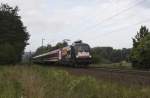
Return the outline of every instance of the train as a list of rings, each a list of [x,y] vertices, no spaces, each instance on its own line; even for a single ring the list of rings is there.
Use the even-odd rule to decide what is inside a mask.
[[[32,61],[35,63],[55,63],[68,66],[75,67],[86,67],[90,64],[92,63],[92,58],[90,46],[86,43],[84,43],[80,40],[81,41],[76,41],[71,45],[58,49],[45,53],[32,57]]]

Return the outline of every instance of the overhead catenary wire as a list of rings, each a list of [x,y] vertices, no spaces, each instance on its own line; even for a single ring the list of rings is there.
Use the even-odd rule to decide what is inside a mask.
[[[108,17],[101,21],[96,24],[92,25],[89,26],[84,28],[84,31],[83,29],[77,33],[85,33],[86,31],[90,32],[89,31],[101,25],[101,24],[105,24],[104,23],[111,20],[116,17],[121,15],[126,12],[137,6],[145,1],[146,0],[138,0],[138,2],[137,2],[133,5],[127,8],[125,8],[117,13],[116,13],[113,15]],[[70,37],[68,38],[70,38],[74,36],[74,35]]]
[[[105,35],[105,36],[113,33],[117,31],[119,31],[127,28],[131,26],[140,25],[138,24],[150,22],[150,18],[148,19],[146,19],[138,22],[134,24],[132,24],[119,28],[115,30],[109,31],[111,32],[104,33],[101,35]]]
[[[80,32],[79,30],[79,34],[80,33],[84,32],[88,30],[89,31],[91,29],[93,29],[107,21],[108,21],[124,13],[125,12],[126,12],[135,7],[144,2],[146,0],[140,0],[140,1],[129,7],[124,9],[113,15],[107,18],[106,18],[103,20],[94,25],[89,26],[85,28],[83,28],[85,29]]]
[[[143,20],[136,23],[130,24],[126,26],[123,26],[119,28],[109,31],[107,31],[98,35],[95,36],[99,38],[105,37],[113,33],[115,33],[119,31],[123,30],[127,28],[130,29],[129,27],[138,25],[143,23],[147,23],[150,22],[150,18]],[[136,32],[136,31],[135,30],[135,32]]]
[[[90,16],[82,17],[82,18],[79,22],[79,23],[83,23],[89,21],[93,16],[88,15]],[[134,0],[133,2],[142,1],[140,0]],[[125,5],[128,5],[132,2],[129,3]],[[104,10],[108,9],[106,8],[104,9],[102,10]],[[100,3],[99,1],[98,3]],[[95,16],[94,14],[94,18]]]
[[[87,29],[86,28],[84,32],[82,31],[82,32],[78,32],[78,33],[82,33],[82,36],[85,33],[92,31],[91,29],[95,28],[97,26],[101,25],[102,22],[104,24],[103,22],[108,21],[124,13],[125,12],[129,11],[131,9],[139,5],[140,4],[143,3],[145,0],[141,0],[132,6],[131,6],[119,12],[119,13],[117,13],[115,15],[111,16],[109,18],[107,18],[105,20],[103,20],[103,22],[102,21],[98,23],[95,26],[93,25],[93,27],[92,26],[87,28]],[[77,39],[80,39],[80,37],[78,36]],[[115,30],[111,31],[114,32]],[[121,27],[124,28],[124,27]],[[125,28],[127,28],[125,27]],[[87,31],[85,32],[85,31]]]
[[[101,21],[96,24],[92,25],[89,26],[84,28],[84,31],[83,29],[77,33],[85,33],[86,31],[86,33],[93,30],[95,28],[99,26],[104,24],[106,22],[111,20],[116,17],[121,15],[126,12],[137,6],[145,1],[146,0],[140,0],[133,5],[120,11],[117,13],[109,17],[104,19],[104,20]],[[74,36],[76,36],[74,35],[72,36],[70,36],[70,38]],[[78,39],[79,39],[79,38],[78,37]]]

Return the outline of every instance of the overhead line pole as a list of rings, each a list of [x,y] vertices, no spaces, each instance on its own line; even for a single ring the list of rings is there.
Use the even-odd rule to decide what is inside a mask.
[[[45,39],[43,37],[42,40],[42,53],[44,50],[43,44]]]

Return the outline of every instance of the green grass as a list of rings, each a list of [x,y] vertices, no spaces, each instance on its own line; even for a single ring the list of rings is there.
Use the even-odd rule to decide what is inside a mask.
[[[150,98],[150,87],[129,87],[122,85],[105,81],[97,81],[93,78],[89,76],[85,76],[79,77],[68,74],[68,72],[56,68],[52,68],[37,66],[0,66],[0,98]]]

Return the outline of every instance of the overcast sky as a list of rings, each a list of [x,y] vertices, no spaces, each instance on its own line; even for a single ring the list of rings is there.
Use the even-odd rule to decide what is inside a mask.
[[[37,47],[41,46],[41,41],[44,37],[44,45],[49,44],[55,45],[56,43],[61,41],[64,39],[70,39],[72,42],[80,39],[87,43],[89,43],[91,47],[100,46],[111,46],[115,48],[128,48],[132,47],[132,37],[134,37],[136,33],[139,29],[141,25],[145,25],[150,28],[150,0],[1,0],[0,3],[7,3],[12,6],[19,6],[19,14],[22,18],[22,20],[27,28],[27,30],[31,36],[29,41],[30,45],[26,47],[26,51],[30,51],[30,50],[34,51]]]

